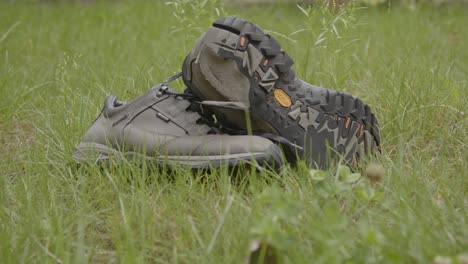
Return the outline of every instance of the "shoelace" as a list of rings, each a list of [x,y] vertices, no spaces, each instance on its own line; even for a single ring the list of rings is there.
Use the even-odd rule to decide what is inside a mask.
[[[215,132],[224,132],[228,134],[241,135],[247,135],[249,131],[240,129],[227,127],[222,125],[215,120],[212,121],[205,116],[209,114],[203,108],[203,106],[207,106],[225,108],[233,110],[238,110],[248,112],[248,108],[243,104],[239,102],[211,101],[199,101],[197,96],[186,92],[182,93],[178,93],[171,90],[166,84],[177,79],[182,76],[182,72],[180,72],[166,79],[162,82],[158,93],[181,97],[187,100],[198,107],[199,111],[195,109],[185,109],[187,110],[201,112],[200,117],[201,115],[200,121],[211,127]],[[303,150],[303,147],[296,144],[281,136],[269,133],[259,132],[252,132],[253,135],[260,136],[268,139],[280,144],[285,145],[291,148],[296,149]]]

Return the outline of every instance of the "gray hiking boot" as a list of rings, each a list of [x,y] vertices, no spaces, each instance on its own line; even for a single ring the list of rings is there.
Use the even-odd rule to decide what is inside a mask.
[[[145,94],[128,103],[118,101],[114,95],[106,98],[102,112],[87,131],[73,155],[74,159],[80,162],[107,162],[111,159],[130,159],[135,157],[142,158],[161,164],[165,162],[178,166],[195,168],[218,167],[222,165],[233,166],[252,161],[257,165],[279,168],[283,163],[282,154],[278,146],[267,139],[256,136],[234,136],[217,134],[216,130],[206,125],[198,113],[190,110],[191,103],[183,98],[188,95],[175,93],[164,83],[153,88]]]
[[[350,165],[355,163],[361,157],[380,152],[380,135],[376,117],[371,111],[369,106],[349,94],[318,87],[309,84],[296,77],[292,69],[293,61],[281,48],[278,42],[254,24],[238,18],[231,17],[218,19],[198,40],[192,51],[185,60],[183,66],[183,80],[192,93],[203,100],[230,101],[241,103],[250,113],[250,124],[254,134],[260,132],[275,136],[284,142],[290,158],[294,159],[298,157],[306,160],[310,165],[320,168],[328,167],[331,161],[337,161],[336,157],[342,157]],[[209,108],[224,126],[244,130],[248,127],[245,112],[222,108]]]

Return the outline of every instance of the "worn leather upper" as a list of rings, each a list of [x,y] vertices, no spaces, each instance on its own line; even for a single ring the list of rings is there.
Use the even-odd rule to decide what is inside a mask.
[[[119,102],[115,96],[110,96],[106,98],[102,112],[83,137],[82,142],[92,142],[102,144],[108,144],[117,149],[126,148],[130,150],[143,151],[152,155],[216,155],[264,152],[274,144],[267,139],[256,136],[241,136],[219,135],[213,134],[213,130],[208,126],[199,122],[200,116],[197,112],[187,111],[191,103],[184,98],[162,93],[160,84],[143,95],[128,103]]]

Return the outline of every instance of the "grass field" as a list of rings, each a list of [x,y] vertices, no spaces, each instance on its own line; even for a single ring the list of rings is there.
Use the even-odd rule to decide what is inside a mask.
[[[336,16],[319,9],[300,9],[292,5],[276,5],[257,7],[223,6],[211,2],[178,0],[169,5],[159,1],[107,1],[90,4],[23,3],[18,5],[0,2],[0,263],[84,263],[88,262],[163,263],[243,263],[250,241],[257,239],[267,241],[276,247],[284,263],[431,263],[436,256],[447,256],[455,260],[461,254],[468,254],[467,98],[468,94],[468,6],[421,7],[414,10],[396,7],[355,10]],[[360,97],[371,106],[379,118],[383,140],[383,155],[381,161],[386,173],[382,182],[372,182],[365,178],[340,177],[337,168],[312,174],[303,166],[277,174],[270,172],[239,172],[233,180],[225,169],[197,175],[181,169],[171,173],[140,164],[120,164],[102,169],[92,166],[76,167],[70,158],[74,147],[100,110],[105,96],[113,94],[124,100],[131,100],[168,76],[180,71],[181,62],[199,36],[218,15],[236,15],[252,20],[275,36],[296,61],[296,74],[310,83],[348,92]],[[182,82],[178,81],[174,87],[183,90]]]

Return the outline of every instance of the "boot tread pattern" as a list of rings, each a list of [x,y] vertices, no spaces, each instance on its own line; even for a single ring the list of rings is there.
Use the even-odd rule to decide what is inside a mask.
[[[232,17],[228,18],[219,18],[212,26],[227,30],[244,38],[242,49],[251,44],[265,57],[260,66],[265,73],[272,70],[280,77],[276,80],[274,88],[265,89],[264,93],[271,94],[273,89],[284,89],[292,100],[292,106],[288,109],[275,108],[271,100],[255,111],[275,113],[274,117],[270,120],[272,124],[277,123],[275,128],[282,134],[291,136],[289,138],[303,145],[311,144],[304,138],[304,134],[297,131],[299,129],[304,129],[310,138],[318,137],[319,133],[327,132],[331,135],[328,139],[335,140],[337,150],[342,154],[347,153],[346,149],[349,144],[355,144],[355,150],[345,157],[350,163],[362,156],[371,152],[380,153],[380,134],[377,120],[368,105],[364,104],[362,100],[344,92],[335,91],[317,87],[298,81],[292,68],[294,62],[288,54],[282,50],[280,45],[274,38],[267,34],[259,27],[240,18]],[[259,82],[258,76],[249,76]],[[259,91],[255,91],[253,95],[260,95]],[[338,130],[339,140],[335,138]],[[260,82],[259,86],[265,88]],[[357,140],[353,141],[354,136]]]

